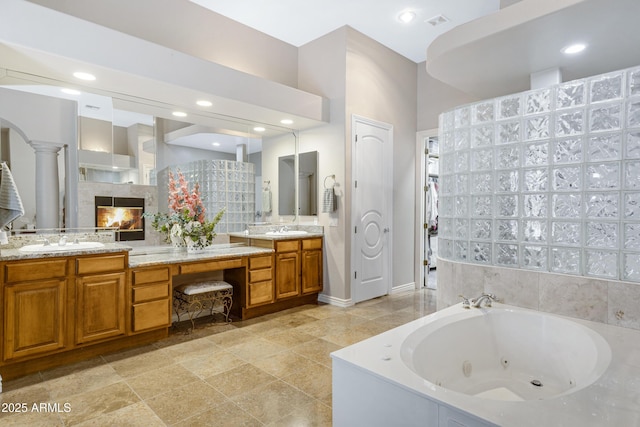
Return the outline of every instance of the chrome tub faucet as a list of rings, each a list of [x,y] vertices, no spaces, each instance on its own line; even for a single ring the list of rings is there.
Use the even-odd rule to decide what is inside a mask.
[[[485,307],[491,307],[493,301],[499,302],[498,298],[493,294],[489,293],[483,293],[482,295],[470,301],[472,307],[479,308],[482,306],[483,302]]]

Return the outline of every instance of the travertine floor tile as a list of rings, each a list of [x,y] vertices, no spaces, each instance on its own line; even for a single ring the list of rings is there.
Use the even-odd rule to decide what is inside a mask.
[[[316,362],[295,352],[295,351],[291,349],[261,359],[254,362],[253,365],[274,376],[281,378],[297,371],[310,369],[316,365]]]
[[[144,400],[177,388],[187,383],[196,382],[199,378],[189,370],[178,364],[173,364],[154,370],[145,372],[137,376],[125,379],[128,385]]]
[[[70,411],[59,413],[65,425],[76,425],[80,423],[99,416],[110,413],[140,401],[138,397],[125,382],[120,382],[105,387],[66,398],[61,398],[56,401],[62,406],[66,403],[70,406]]]
[[[193,373],[200,378],[203,379],[210,377],[234,368],[246,363],[245,361],[226,351],[221,351],[209,356],[190,359],[179,363],[185,368]]]
[[[284,377],[282,381],[293,386],[307,394],[317,399],[324,399],[332,393],[332,373],[331,368],[316,363],[311,369],[296,372]]]
[[[293,412],[297,407],[310,404],[314,400],[299,390],[281,381],[275,381],[233,398],[234,403],[260,421],[264,423],[269,423],[280,419]]]
[[[196,414],[202,413],[220,405],[230,404],[226,397],[205,382],[200,380],[191,382],[185,382],[182,386],[168,389],[165,393],[146,400],[147,405],[168,425],[172,425],[191,417]]]
[[[257,387],[278,380],[273,376],[253,365],[249,364],[244,364],[237,367],[217,375],[207,378],[206,382],[223,394],[228,397],[232,397],[252,390]]]
[[[220,405],[185,420],[176,424],[176,426],[185,427],[201,427],[205,426],[228,427],[258,427],[264,425],[248,413],[232,403]]]
[[[293,351],[305,357],[328,367],[331,367],[331,362],[330,353],[343,347],[320,338],[315,340],[302,344],[293,348]]]
[[[143,402],[139,402],[89,420],[78,424],[78,427],[120,427],[124,426],[131,427],[162,427],[166,424],[154,413],[152,409]]]

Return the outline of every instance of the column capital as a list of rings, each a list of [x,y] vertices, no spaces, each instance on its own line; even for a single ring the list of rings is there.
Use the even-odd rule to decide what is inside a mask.
[[[32,140],[27,143],[37,152],[43,152],[58,153],[66,144],[55,143],[51,142],[37,141]]]

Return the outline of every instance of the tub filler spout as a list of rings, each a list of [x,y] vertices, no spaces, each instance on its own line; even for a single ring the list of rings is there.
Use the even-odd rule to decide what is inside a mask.
[[[481,307],[483,302],[485,307],[491,307],[492,301],[494,301],[499,302],[498,298],[493,294],[489,293],[484,293],[479,297],[471,300],[471,303],[472,307],[479,308]]]

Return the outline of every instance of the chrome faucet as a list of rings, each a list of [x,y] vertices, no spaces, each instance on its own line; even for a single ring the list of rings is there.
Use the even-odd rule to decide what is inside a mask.
[[[289,227],[287,226],[282,226],[279,230],[279,232],[283,233],[288,231],[289,229]]]
[[[483,293],[482,295],[477,298],[471,300],[471,306],[476,308],[480,308],[481,307],[483,302],[485,307],[491,307],[492,303],[492,301],[494,301],[498,302],[498,298],[493,294],[489,293]]]
[[[67,236],[61,236],[58,242],[58,246],[63,246],[67,244],[67,240],[68,240]]]

